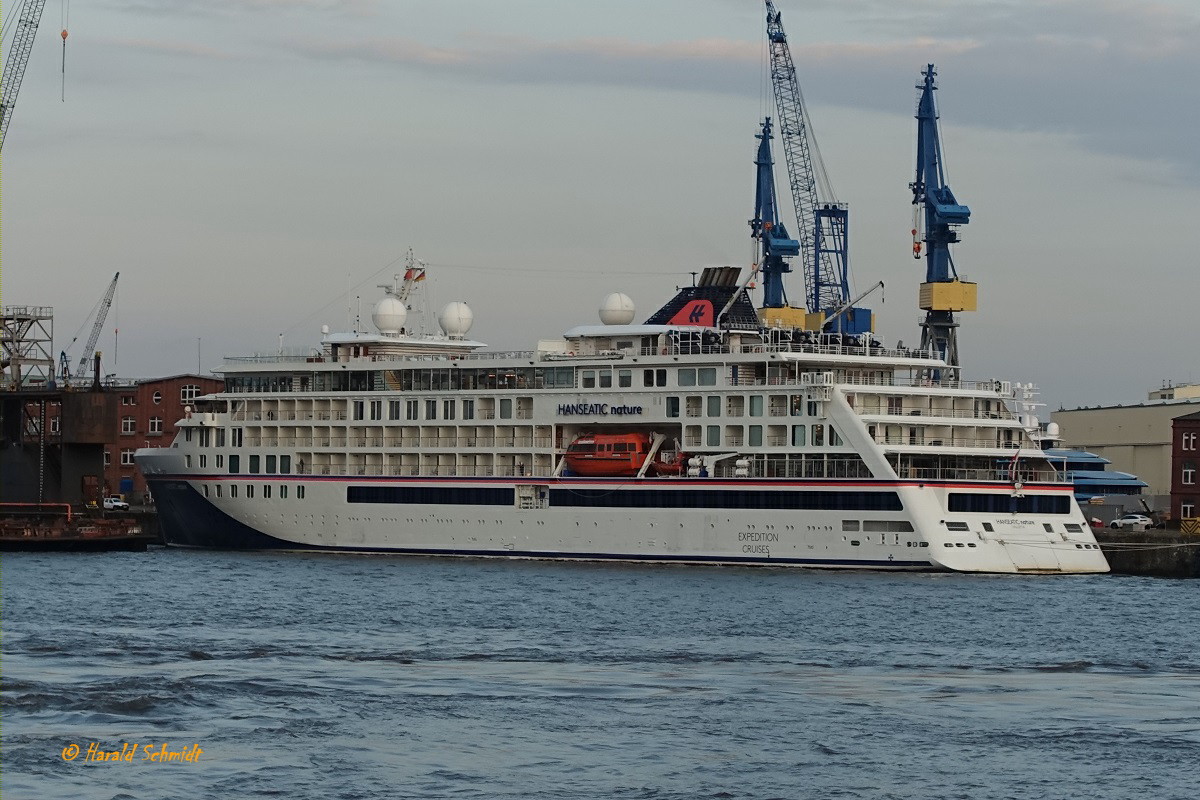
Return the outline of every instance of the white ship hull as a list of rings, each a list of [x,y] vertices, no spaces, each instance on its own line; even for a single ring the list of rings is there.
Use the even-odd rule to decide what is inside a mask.
[[[999,573],[1105,573],[1109,567],[1089,531],[1067,533],[1065,519],[1078,526],[1082,515],[1020,515],[955,514],[969,529],[951,532],[945,525],[944,495],[949,486],[883,481],[801,481],[534,479],[519,483],[509,479],[383,479],[325,478],[255,479],[257,497],[229,497],[231,485],[251,486],[245,477],[181,475],[177,450],[139,452],[139,459],[152,486],[168,544],[233,549],[325,550],[437,556],[491,557],[898,570],[940,570]],[[897,510],[790,508],[815,505],[878,506]],[[300,511],[293,497],[300,486],[306,498]],[[396,502],[368,502],[372,496],[391,496]],[[422,496],[441,497],[442,503],[419,502]],[[261,497],[268,484],[275,488],[271,500]],[[278,497],[284,485],[291,489],[289,497]],[[1057,486],[1048,491],[1069,492],[1069,487]]]

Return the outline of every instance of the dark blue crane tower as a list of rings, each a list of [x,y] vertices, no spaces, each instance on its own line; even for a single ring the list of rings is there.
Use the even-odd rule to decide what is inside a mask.
[[[854,335],[868,333],[874,327],[870,310],[853,307],[849,301],[848,212],[844,205],[836,202],[812,133],[780,14],[771,0],[765,0],[767,32],[771,63],[771,81],[797,225],[795,239],[790,237],[780,217],[772,178],[771,119],[764,120],[756,161],[757,175],[755,218],[750,221],[752,236],[760,241],[760,261],[764,294],[760,315],[764,324]],[[783,283],[784,275],[791,271],[787,258],[801,256],[805,283],[805,306],[796,308],[789,306]],[[823,194],[830,199],[822,201],[818,194]]]
[[[920,259],[922,241],[926,247],[926,281],[920,285],[919,306],[928,313],[922,325],[922,349],[936,351],[952,368],[959,365],[956,312],[977,310],[977,284],[960,280],[950,253],[950,245],[959,241],[957,227],[970,222],[970,209],[958,202],[946,182],[938,126],[938,115],[934,98],[936,72],[932,63],[923,71],[924,81],[916,87],[921,90],[916,117],[918,121],[917,134],[916,175],[910,186],[913,192],[914,220],[912,233],[914,258]],[[922,221],[920,212],[922,206],[924,211]],[[920,228],[923,221],[923,238]]]

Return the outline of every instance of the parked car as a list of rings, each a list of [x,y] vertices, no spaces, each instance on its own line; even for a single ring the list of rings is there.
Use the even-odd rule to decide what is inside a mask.
[[[1116,529],[1147,530],[1154,526],[1154,522],[1147,516],[1142,514],[1132,513],[1128,513],[1114,520],[1110,523],[1110,527]]]
[[[103,500],[103,507],[105,511],[117,510],[128,511],[130,508],[129,504],[125,501],[118,497],[105,497]]]

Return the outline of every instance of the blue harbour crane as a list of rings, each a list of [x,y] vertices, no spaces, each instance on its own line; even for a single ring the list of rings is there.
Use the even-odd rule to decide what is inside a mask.
[[[936,71],[932,63],[922,73],[924,81],[916,86],[921,90],[917,110],[917,147],[915,180],[909,185],[913,193],[914,221],[912,232],[914,258],[920,259],[923,242],[925,246],[926,280],[920,287],[919,306],[928,313],[922,325],[922,349],[934,351],[952,367],[959,366],[956,312],[977,310],[977,284],[960,280],[950,253],[950,245],[959,241],[957,227],[970,222],[970,209],[958,202],[945,179],[943,158],[938,126],[938,115],[934,96]]]
[[[770,58],[770,77],[777,114],[780,140],[787,166],[805,285],[805,308],[810,313],[804,327],[819,328],[836,318],[838,331],[857,334],[869,331],[873,325],[868,309],[846,308],[849,297],[848,214],[846,206],[837,202],[812,131],[780,13],[771,0],[765,0],[767,32]],[[764,309],[784,308],[782,292],[767,290],[774,282],[783,280],[778,271],[772,272],[764,261]]]
[[[755,214],[750,223],[753,238],[760,241],[760,261],[764,294],[763,307],[769,309],[786,308],[787,300],[782,276],[792,270],[786,258],[801,254],[801,243],[790,236],[785,226],[779,218],[773,170],[774,162],[771,151],[771,117],[766,117],[762,124],[762,132],[758,134],[759,144],[755,163],[757,168]]]

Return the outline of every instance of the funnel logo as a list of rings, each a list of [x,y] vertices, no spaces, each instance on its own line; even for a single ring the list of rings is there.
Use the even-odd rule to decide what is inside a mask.
[[[707,300],[693,300],[685,304],[683,308],[672,317],[668,324],[702,326],[712,326],[714,321],[714,312],[712,303]]]

